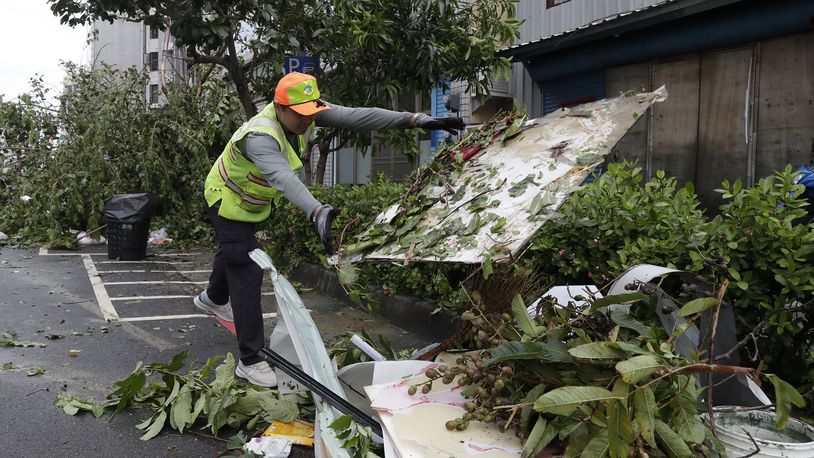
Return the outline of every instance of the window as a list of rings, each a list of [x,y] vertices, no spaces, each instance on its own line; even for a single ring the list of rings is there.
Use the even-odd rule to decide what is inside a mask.
[[[571,0],[546,0],[546,9],[551,8],[568,2]]]
[[[159,97],[158,84],[150,84],[149,87],[149,103],[151,106],[159,103]]]
[[[158,71],[158,52],[150,52],[149,55],[148,65],[150,71]]]
[[[149,26],[149,35],[151,39],[157,39],[158,37],[158,28],[154,26],[150,25],[152,26]]]

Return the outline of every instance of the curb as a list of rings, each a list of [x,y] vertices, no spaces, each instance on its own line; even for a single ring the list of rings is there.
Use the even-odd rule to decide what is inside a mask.
[[[441,341],[450,336],[457,330],[460,324],[458,318],[437,314],[430,314],[437,308],[434,304],[409,296],[397,294],[393,294],[385,296],[377,286],[372,289],[377,299],[378,304],[373,312],[365,311],[381,318],[403,329],[432,340]],[[291,277],[307,287],[314,288],[353,307],[360,308],[348,298],[338,279],[338,273],[313,264],[301,263],[291,271]]]

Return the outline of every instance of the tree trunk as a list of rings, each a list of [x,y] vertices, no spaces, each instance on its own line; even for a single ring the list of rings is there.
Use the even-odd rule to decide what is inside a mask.
[[[313,149],[315,145],[314,141],[309,141],[304,152],[300,156],[301,161],[303,164],[303,168],[305,175],[305,181],[306,185],[311,184],[312,176],[311,158]]]
[[[241,68],[238,57],[233,37],[231,35],[226,38],[228,49],[226,61],[226,67],[235,85],[240,101],[248,120],[258,113],[251,96],[247,80]]]

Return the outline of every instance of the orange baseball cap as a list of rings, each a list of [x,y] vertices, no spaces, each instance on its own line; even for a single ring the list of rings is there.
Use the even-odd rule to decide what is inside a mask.
[[[320,95],[315,77],[311,75],[295,72],[287,73],[278,83],[275,92],[275,103],[287,106],[301,115],[309,116],[330,108],[324,101],[320,99]]]

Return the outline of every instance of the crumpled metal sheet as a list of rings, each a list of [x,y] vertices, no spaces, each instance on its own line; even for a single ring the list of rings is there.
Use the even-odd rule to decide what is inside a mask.
[[[395,241],[377,248],[364,259],[383,261],[436,261],[470,263],[480,263],[497,252],[516,256],[545,223],[552,218],[570,193],[577,189],[624,135],[652,104],[666,99],[667,90],[663,87],[653,92],[624,95],[559,110],[542,118],[526,122],[520,133],[504,142],[494,141],[464,165],[461,173],[447,190],[423,189],[423,194],[438,199],[423,215],[422,219],[412,231],[425,231],[428,235],[434,230],[452,224],[478,228],[476,233],[464,237],[452,234],[433,244],[417,242],[409,252]],[[397,204],[383,212],[376,220],[380,223],[391,222],[399,209]],[[470,211],[467,204],[476,199],[488,202],[487,207],[475,212]],[[451,203],[449,198],[462,187],[466,187],[463,197]],[[521,193],[509,191],[520,182],[526,188]],[[489,223],[479,226],[476,218],[488,218]],[[492,231],[499,219],[503,228],[499,231]],[[426,188],[438,188],[434,184]]]

